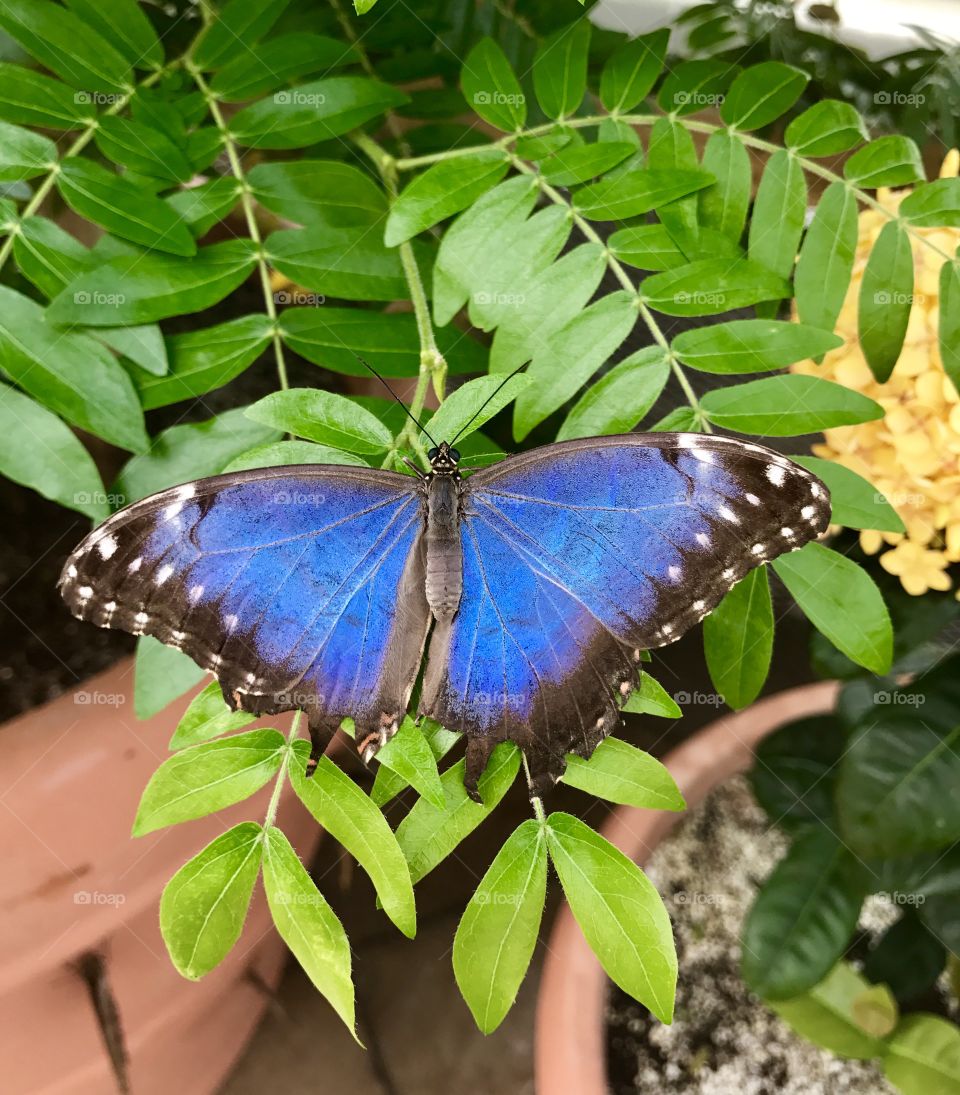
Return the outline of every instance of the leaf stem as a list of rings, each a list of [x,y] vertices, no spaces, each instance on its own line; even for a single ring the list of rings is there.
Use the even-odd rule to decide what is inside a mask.
[[[291,728],[288,735],[282,763],[277,775],[265,816],[263,825],[264,829],[271,827],[275,823],[281,794],[285,783],[290,761],[293,754],[292,746],[298,735],[300,721],[302,712],[296,711],[293,717]]]
[[[262,290],[265,310],[272,324],[272,342],[279,384],[282,390],[288,390],[289,384],[283,345],[269,267],[257,218],[252,190],[245,174],[238,149],[221,110],[219,101],[211,90],[199,68],[189,58],[185,64],[206,102],[212,118],[224,141],[224,145],[231,171],[239,186],[241,203],[250,237],[256,247],[258,268]]]
[[[521,757],[528,788],[530,801],[533,808],[534,814],[536,819],[541,825],[545,823],[546,817],[542,799],[534,790],[534,785],[526,756],[521,749]]]

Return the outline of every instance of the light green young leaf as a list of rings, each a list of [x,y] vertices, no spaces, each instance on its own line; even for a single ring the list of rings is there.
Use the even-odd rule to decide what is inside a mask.
[[[878,588],[867,572],[843,555],[818,543],[809,543],[799,550],[774,560],[772,566],[811,623],[835,646],[856,663],[879,675],[888,672],[892,659],[892,630],[889,615]]]
[[[612,113],[624,113],[633,110],[651,91],[664,66],[670,34],[670,29],[665,27],[626,42],[614,52],[604,67],[600,84],[600,98],[605,108]]]
[[[142,636],[137,642],[134,683],[134,711],[137,718],[143,720],[149,719],[198,684],[207,674],[192,659],[178,649],[166,646],[151,636]]]
[[[663,350],[656,345],[643,349],[632,355],[609,371],[585,392],[570,411],[557,434],[556,441],[630,432],[651,409],[665,386],[670,373],[669,362]]]
[[[0,66],[0,119],[17,124],[37,126],[56,131],[61,131],[82,128],[97,116],[92,96],[88,93],[78,93],[64,83],[24,66],[3,62]]]
[[[735,260],[708,258],[689,263],[682,267],[648,276],[641,284],[641,293],[649,306],[667,315],[682,316],[714,315],[768,300],[776,300],[791,296],[789,283],[750,259]]]
[[[481,428],[484,424],[530,388],[532,382],[529,376],[520,374],[505,381],[500,375],[482,377],[469,381],[453,392],[446,398],[429,422],[430,433],[437,441],[450,440]]]
[[[223,472],[229,472],[257,468],[311,464],[336,464],[348,466],[368,466],[361,457],[332,447],[299,440],[289,440],[259,445],[245,452],[232,460],[223,468]]]
[[[809,358],[815,358],[844,344],[843,339],[833,333],[795,322],[758,319],[728,321],[682,332],[672,342],[672,350],[684,364],[704,372],[724,374],[766,372],[776,370]]]
[[[256,164],[248,173],[247,179],[258,202],[277,215],[302,225],[320,225],[330,228],[370,227],[383,219],[387,212],[386,195],[369,174],[352,165],[335,161],[306,159]]]
[[[856,391],[818,377],[802,375],[779,375],[708,392],[701,402],[702,409],[710,421],[722,428],[764,436],[793,436],[883,418],[883,408],[874,401]]]
[[[883,1064],[885,1076],[905,1095],[956,1095],[960,1090],[960,1030],[957,1025],[937,1015],[920,1013],[906,1016],[886,1043]]]
[[[350,945],[341,923],[313,882],[288,840],[281,831],[272,826],[265,831],[263,863],[263,880],[269,906],[276,928],[316,988],[330,1003],[354,1036],[355,1009],[351,967]]]
[[[0,473],[50,499],[99,521],[107,515],[106,495],[98,470],[87,450],[68,426],[51,412],[18,390],[3,384],[0,388]]]
[[[803,170],[795,157],[782,150],[773,154],[768,160],[758,187],[748,232],[748,256],[779,276],[788,280],[793,274],[807,209],[807,188]]]
[[[265,243],[272,264],[298,286],[325,295],[354,300],[377,300],[392,301],[409,298],[409,291],[405,282],[398,252],[385,247],[377,232],[365,227],[332,229],[316,223],[305,229],[273,231]]]
[[[453,946],[453,966],[457,982],[480,1030],[487,1035],[497,1028],[513,1004],[535,948],[544,906],[547,874],[547,854],[544,827],[530,818],[521,824],[505,842],[471,898],[458,927]]]
[[[758,696],[768,675],[773,648],[774,622],[767,570],[762,565],[751,571],[731,589],[704,622],[703,629],[705,655],[712,682],[727,704],[736,710],[749,706]]]
[[[321,757],[312,775],[305,775],[310,748],[306,741],[297,741],[290,767],[290,778],[296,794],[324,829],[353,856],[370,877],[385,911],[395,925],[410,939],[416,935],[416,918],[414,894],[407,863],[394,835],[380,810],[352,779],[327,757]]]
[[[844,166],[844,175],[849,182],[862,189],[873,189],[879,187],[895,187],[923,181],[925,176],[919,149],[912,139],[897,134],[879,138],[865,145],[846,160]]]
[[[620,804],[659,810],[676,811],[685,809],[684,799],[668,769],[648,753],[619,739],[610,737],[600,742],[589,759],[585,760],[575,754],[567,754],[567,765],[560,781],[597,797]]]
[[[242,372],[258,358],[271,340],[271,323],[265,315],[252,315],[234,319],[210,328],[169,336],[166,344],[171,368],[166,375],[137,377],[137,385],[144,410],[194,398],[223,386]]]
[[[445,801],[436,759],[430,746],[414,720],[408,715],[404,719],[398,731],[376,754],[377,761],[403,779],[405,784],[413,787],[422,797],[439,810],[443,809]]]
[[[210,89],[216,97],[226,102],[246,102],[286,86],[304,76],[319,72],[327,72],[356,61],[356,51],[346,43],[326,36],[299,31],[274,37],[258,44],[254,51],[245,50],[220,69],[210,82]]]
[[[641,684],[639,689],[631,693],[622,709],[626,713],[645,714],[674,719],[682,717],[682,711],[675,701],[651,675],[644,671],[641,675]]]
[[[939,284],[939,311],[938,344],[944,370],[956,389],[960,392],[960,263],[955,259],[946,261],[941,265]]]
[[[906,531],[904,525],[897,513],[884,496],[868,481],[843,465],[830,460],[810,456],[798,455],[790,458],[818,476],[830,491],[833,523],[856,529],[870,529],[899,533]]]
[[[659,894],[637,865],[595,831],[570,814],[556,812],[550,815],[546,822],[549,853],[573,913],[588,942],[610,979],[628,994],[652,1010],[663,1023],[671,1022],[677,974],[677,962],[670,921]]]
[[[250,797],[278,772],[285,756],[286,744],[283,735],[273,729],[256,729],[184,749],[168,759],[155,771],[143,793],[133,827],[133,836],[141,836],[164,827],[208,815]]]
[[[582,102],[586,89],[588,55],[591,25],[586,18],[579,18],[576,22],[561,28],[546,38],[537,49],[533,64],[533,83],[538,102],[548,117],[558,119],[574,114]]]
[[[617,177],[602,180],[578,190],[574,202],[576,211],[589,219],[600,221],[623,220],[657,209],[689,194],[700,191],[714,183],[714,176],[705,171],[680,169],[669,171],[644,168],[638,168]]]
[[[290,0],[229,0],[220,6],[216,16],[199,37],[193,51],[193,61],[204,70],[218,69],[236,58],[253,56],[256,51],[251,48],[275,24]]]
[[[374,453],[386,451],[392,444],[391,432],[371,413],[344,396],[318,389],[297,388],[272,393],[246,409],[246,414],[250,419],[309,440],[357,453]]]
[[[164,889],[160,903],[160,928],[172,962],[178,971],[188,979],[197,980],[219,965],[239,939],[260,867],[262,852],[262,831],[260,825],[243,821],[214,840],[176,872]]]
[[[231,711],[223,698],[223,693],[219,682],[214,680],[194,697],[180,721],[169,743],[169,750],[177,750],[199,744],[240,728],[254,721],[255,716],[241,711]]]
[[[461,734],[446,730],[432,719],[423,719],[419,728],[437,762],[443,759],[460,739]],[[375,804],[381,808],[409,785],[408,781],[391,769],[380,766],[377,771],[370,797]]]
[[[500,149],[491,149],[474,155],[439,162],[414,178],[400,194],[392,206],[386,223],[384,241],[388,247],[394,247],[412,237],[468,207],[503,178],[508,168],[508,160]]]
[[[806,72],[777,61],[768,61],[750,67],[741,72],[734,80],[720,107],[721,117],[727,125],[743,131],[758,129],[770,124],[787,111],[801,95],[810,78]]]
[[[651,432],[702,432],[703,428],[702,420],[697,412],[692,407],[678,407],[671,411],[663,418],[650,427]]]
[[[478,788],[482,803],[477,803],[469,797],[464,786],[465,761],[461,760],[443,773],[441,777],[445,801],[444,810],[439,810],[423,798],[419,799],[397,829],[396,835],[407,861],[414,884],[418,882],[448,856],[488,815],[498,804],[514,781],[520,766],[520,753],[512,743],[501,743],[494,751],[484,773],[480,778]]]
[[[785,143],[796,155],[813,158],[837,155],[868,139],[868,135],[864,122],[856,108],[849,103],[831,99],[825,99],[819,101],[792,120],[785,130]]]
[[[703,168],[718,180],[699,193],[699,218],[702,227],[715,229],[735,242],[740,240],[745,224],[752,191],[752,175],[749,155],[741,140],[728,130],[719,130],[711,135],[704,149]]]
[[[512,132],[522,128],[526,120],[526,99],[519,82],[504,52],[495,40],[489,37],[481,39],[468,54],[461,73],[461,88],[468,104],[480,117],[504,132]]]
[[[906,333],[913,301],[914,267],[910,238],[904,228],[893,220],[884,225],[871,251],[861,279],[858,312],[858,341],[865,358],[878,382],[887,382],[899,357]]]
[[[857,203],[854,194],[840,181],[830,184],[820,200],[800,251],[794,282],[798,314],[801,321],[826,330],[833,330],[850,283],[858,237]]]
[[[45,173],[57,162],[57,146],[49,139],[28,129],[5,122],[0,122],[0,182],[20,182]]]

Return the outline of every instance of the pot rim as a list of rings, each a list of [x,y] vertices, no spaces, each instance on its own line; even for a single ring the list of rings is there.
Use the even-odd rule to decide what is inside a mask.
[[[608,979],[577,925],[568,904],[562,904],[550,936],[539,988],[535,1024],[535,1088],[537,1095],[608,1095],[604,1016]],[[835,680],[810,683],[774,694],[741,711],[724,715],[699,731],[668,754],[664,762],[678,784],[689,809],[698,805],[717,785],[748,767],[755,746],[772,731],[794,718],[825,713],[833,708],[840,685]],[[599,831],[639,865],[647,861],[659,843],[684,815],[618,805]]]

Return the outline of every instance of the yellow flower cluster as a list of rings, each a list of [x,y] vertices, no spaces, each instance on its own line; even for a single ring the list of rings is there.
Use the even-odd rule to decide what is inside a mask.
[[[876,382],[857,343],[857,315],[860,286],[869,253],[887,218],[877,210],[867,209],[860,214],[858,247],[852,280],[836,328],[846,344],[826,356],[821,366],[808,361],[794,366],[794,371],[825,377],[870,397],[884,407],[885,417],[868,423],[825,431],[825,443],[813,447],[816,455],[840,463],[868,479],[894,506],[907,528],[904,534],[863,531],[860,536],[861,547],[871,555],[882,551],[879,561],[886,571],[898,577],[907,593],[914,595],[951,588],[949,565],[960,560],[960,397],[943,370],[938,346],[939,270],[944,258],[932,249],[913,243],[915,272],[914,299],[902,353],[887,383]],[[918,231],[943,252],[953,256],[960,242],[960,229],[922,229]],[[908,191],[880,191],[876,198],[886,209],[895,210]],[[955,149],[946,156],[940,177],[957,175],[960,156]]]

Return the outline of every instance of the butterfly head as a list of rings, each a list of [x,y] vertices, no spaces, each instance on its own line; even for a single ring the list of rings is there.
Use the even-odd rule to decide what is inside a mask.
[[[432,473],[436,474],[457,476],[460,453],[447,442],[441,442],[439,445],[428,450],[427,456],[430,462]]]

